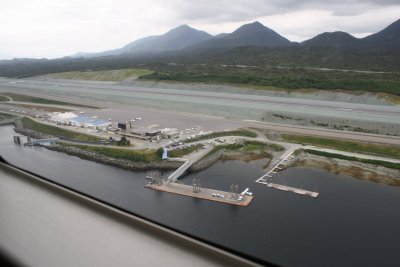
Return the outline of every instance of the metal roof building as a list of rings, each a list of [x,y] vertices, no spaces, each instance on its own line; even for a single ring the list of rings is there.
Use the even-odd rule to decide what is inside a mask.
[[[82,115],[77,117],[76,117],[69,120],[69,122],[71,125],[80,127],[84,125],[84,123],[89,122],[87,121],[94,120],[88,116],[84,115]]]
[[[103,128],[108,127],[111,123],[107,121],[99,119],[90,119],[92,120],[83,123],[84,127],[91,128]]]
[[[66,112],[64,113],[57,113],[50,116],[50,120],[54,122],[62,123],[66,123],[70,120],[78,117],[79,116],[71,112]]]

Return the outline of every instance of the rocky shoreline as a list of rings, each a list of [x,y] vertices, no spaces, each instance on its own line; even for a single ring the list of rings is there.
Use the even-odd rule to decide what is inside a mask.
[[[344,160],[313,155],[311,154],[301,153],[286,167],[308,167],[322,169],[332,173],[350,176],[362,180],[366,180],[393,186],[400,186],[400,171],[379,166]],[[46,149],[63,153],[99,163],[134,171],[161,170],[174,170],[178,168],[182,165],[181,161],[168,160],[148,162],[134,162],[129,160],[112,158],[93,152],[73,147],[54,144],[50,146],[45,146]],[[253,160],[266,159],[266,168],[276,157],[275,153],[267,154],[253,152],[249,153],[244,153],[240,151],[234,151],[222,149],[203,158],[191,166],[189,172],[199,172],[204,170],[211,166],[220,160],[240,160],[248,162]],[[17,120],[15,123],[15,132],[35,139],[51,138],[51,136],[27,129],[23,128],[21,123]]]
[[[174,161],[165,161],[143,162],[136,162],[128,160],[122,159],[118,159],[105,156],[94,152],[88,151],[74,147],[69,147],[63,146],[56,144],[50,146],[46,146],[47,149],[54,151],[65,153],[69,155],[96,162],[125,169],[129,170],[138,171],[144,171],[157,169],[160,170],[173,170],[179,168],[182,162]]]
[[[287,168],[294,167],[307,167],[325,170],[326,171],[340,175],[344,175],[352,177],[356,179],[370,181],[383,184],[400,187],[400,171],[380,166],[345,160],[333,158],[329,158],[305,153],[300,153],[296,158],[291,164],[287,165]]]
[[[182,165],[181,161],[168,160],[148,162],[136,162],[128,160],[108,157],[95,152],[85,150],[75,147],[56,144],[53,144],[49,146],[45,146],[46,149],[63,153],[83,159],[92,161],[120,168],[134,171],[161,170],[174,170],[178,168]],[[222,149],[202,159],[191,166],[188,172],[199,172],[208,168],[220,160],[239,160],[250,161],[263,158],[265,157],[259,153],[249,153],[243,154],[242,152],[225,150],[226,149]],[[53,138],[54,136],[47,135],[33,130],[23,128],[23,125],[17,120],[15,123],[15,127],[14,131],[22,135],[37,139],[42,139]]]
[[[69,155],[96,162],[129,170],[138,171],[144,171],[157,169],[164,170],[173,170],[179,168],[182,162],[174,161],[165,161],[143,162],[135,162],[127,160],[121,159],[117,159],[109,157],[93,152],[88,151],[74,147],[67,147],[55,144],[48,146],[44,146],[46,149],[59,152],[65,153]],[[47,135],[39,132],[28,129],[23,128],[22,124],[17,120],[15,123],[14,131],[22,135],[37,139],[41,139],[54,138],[54,136]]]

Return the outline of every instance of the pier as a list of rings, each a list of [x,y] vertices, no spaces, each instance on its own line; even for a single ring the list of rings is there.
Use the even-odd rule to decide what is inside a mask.
[[[147,188],[164,192],[172,193],[190,197],[208,200],[238,206],[244,206],[242,207],[248,206],[251,202],[253,200],[254,196],[245,195],[241,195],[240,199],[232,197],[232,193],[223,191],[205,188],[201,188],[200,192],[193,192],[193,186],[176,183],[166,183],[161,185],[154,184],[150,184],[146,185],[146,189]],[[216,194],[223,195],[224,198],[219,197],[215,197]]]
[[[286,165],[286,161],[292,157],[294,157],[292,155],[296,148],[292,148],[282,155],[282,157],[280,161],[278,158],[278,163],[273,166],[268,172],[256,180],[255,182],[267,185],[267,187],[276,189],[288,192],[296,193],[296,194],[314,197],[314,198],[318,197],[319,193],[315,191],[311,191],[307,190],[280,184],[269,182],[267,180],[268,178],[272,178],[274,173],[275,174],[278,172],[275,170],[282,170],[284,165]]]
[[[318,197],[319,193],[315,191],[311,191],[303,189],[301,189],[285,185],[278,184],[274,183],[270,183],[265,180],[259,180],[258,183],[264,184],[271,188],[273,188],[284,191],[292,192],[297,194],[310,196],[315,198]]]

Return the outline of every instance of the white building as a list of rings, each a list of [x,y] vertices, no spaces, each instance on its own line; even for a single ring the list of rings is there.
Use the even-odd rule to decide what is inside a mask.
[[[179,137],[179,133],[178,129],[174,128],[166,128],[161,130],[161,137],[167,139],[172,139],[177,138]]]
[[[74,113],[70,112],[66,112],[62,113],[54,112],[50,117],[50,121],[57,123],[61,123],[65,124],[69,123],[70,120],[79,116]]]

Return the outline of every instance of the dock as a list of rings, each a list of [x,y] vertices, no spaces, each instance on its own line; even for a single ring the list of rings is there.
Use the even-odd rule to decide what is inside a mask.
[[[200,192],[195,193],[192,186],[176,183],[166,183],[161,185],[151,184],[146,185],[146,188],[164,192],[172,193],[185,196],[223,203],[238,206],[244,206],[242,207],[248,206],[251,202],[253,200],[254,196],[245,195],[241,195],[242,199],[235,199],[231,197],[232,193],[213,189],[201,188]],[[224,196],[224,198],[214,197],[213,194],[219,194]]]
[[[274,183],[270,183],[264,180],[260,180],[262,181],[258,181],[258,183],[264,184],[271,188],[273,188],[284,191],[292,192],[297,194],[310,196],[315,198],[318,197],[319,193],[315,191],[311,191],[303,189],[301,189],[285,185],[278,184]]]
[[[311,191],[307,190],[280,184],[269,182],[267,180],[268,178],[272,178],[274,173],[275,174],[278,172],[275,170],[281,170],[284,168],[279,166],[285,166],[286,162],[289,158],[293,157],[292,155],[295,150],[296,149],[292,149],[290,150],[289,150],[284,154],[280,160],[278,158],[278,163],[273,166],[268,172],[256,180],[255,182],[267,185],[267,187],[289,192],[295,193],[301,195],[314,197],[314,198],[318,197],[319,193],[315,191]]]

